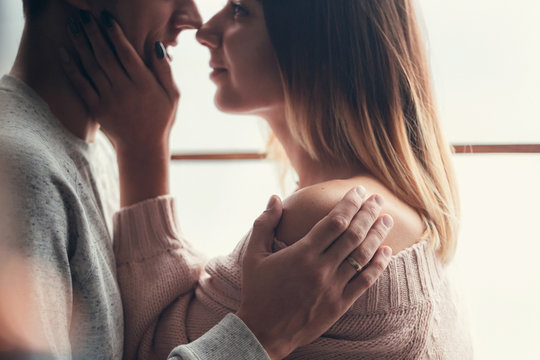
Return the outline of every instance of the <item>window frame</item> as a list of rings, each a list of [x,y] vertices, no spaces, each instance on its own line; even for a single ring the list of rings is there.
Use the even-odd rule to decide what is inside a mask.
[[[540,144],[452,144],[454,154],[470,155],[483,154],[540,154]],[[218,161],[241,160],[262,160],[267,158],[267,154],[263,152],[239,152],[229,153],[226,152],[222,153],[173,153],[171,157],[171,161]]]

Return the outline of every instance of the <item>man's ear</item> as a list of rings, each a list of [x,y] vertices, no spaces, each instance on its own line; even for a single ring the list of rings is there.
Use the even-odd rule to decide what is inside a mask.
[[[67,4],[78,9],[86,10],[90,10],[91,8],[88,0],[64,0]]]

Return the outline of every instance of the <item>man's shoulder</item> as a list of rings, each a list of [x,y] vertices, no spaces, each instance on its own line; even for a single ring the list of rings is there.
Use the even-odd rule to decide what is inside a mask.
[[[0,81],[0,142],[7,142],[12,146],[22,143],[32,147],[45,146],[52,141],[58,136],[58,131],[56,131],[49,106],[31,89],[20,81],[11,77],[3,77]]]
[[[58,160],[62,155],[51,146],[49,142],[55,140],[49,139],[44,139],[34,132],[26,129],[20,129],[20,131],[11,131],[2,127],[0,135],[0,154],[1,166],[8,171],[12,171],[18,173],[27,173],[36,176],[42,176],[48,173],[55,172],[58,168]]]
[[[57,162],[65,156],[65,152],[62,140],[48,125],[47,114],[27,95],[15,89],[0,88],[0,158],[3,167],[15,172],[29,173],[38,176],[57,170]]]
[[[62,158],[66,157],[35,136],[24,136],[17,134],[7,137],[3,132],[0,136],[0,170],[3,174],[3,182],[2,186],[10,191],[14,207],[29,214],[33,214],[58,208],[63,206],[64,199],[70,189],[70,180],[66,175],[66,171],[62,166]]]

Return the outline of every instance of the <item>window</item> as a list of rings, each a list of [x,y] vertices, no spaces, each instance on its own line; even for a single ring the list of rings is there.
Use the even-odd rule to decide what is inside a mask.
[[[540,93],[540,22],[540,2],[536,0],[474,0],[419,0],[429,40],[435,86],[444,128],[451,142],[457,145],[476,144],[529,144],[530,154],[455,155],[462,198],[463,220],[459,247],[454,270],[468,305],[470,321],[475,343],[476,359],[540,358],[540,280],[540,231],[538,225],[540,194],[540,111],[536,104]],[[181,225],[188,238],[209,255],[226,254],[248,230],[256,216],[263,210],[270,195],[281,192],[274,163],[265,160],[219,161],[191,161],[173,161],[171,173],[172,193],[177,196]],[[243,152],[256,153],[264,151],[267,130],[260,120],[250,117],[236,117],[219,113],[213,105],[213,84],[208,80],[208,51],[195,43],[193,31],[181,35],[180,45],[173,51],[174,71],[183,94],[172,141],[173,151],[178,154]],[[22,22],[20,1],[0,0],[0,72],[7,72],[15,54]],[[206,19],[222,5],[223,0],[200,0],[200,10]]]

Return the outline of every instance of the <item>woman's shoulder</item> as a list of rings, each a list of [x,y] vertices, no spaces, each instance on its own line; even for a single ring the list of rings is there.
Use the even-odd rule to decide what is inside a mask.
[[[360,184],[366,188],[368,197],[372,194],[382,195],[385,201],[381,213],[391,215],[394,220],[394,226],[384,243],[394,248],[394,254],[418,242],[423,236],[425,229],[422,219],[415,210],[402,201],[378,180],[370,176],[358,176],[353,178],[340,180],[332,180],[306,187],[297,191],[283,201],[283,216],[276,234],[278,240],[289,245],[306,235],[314,225],[328,214],[350,189]]]

